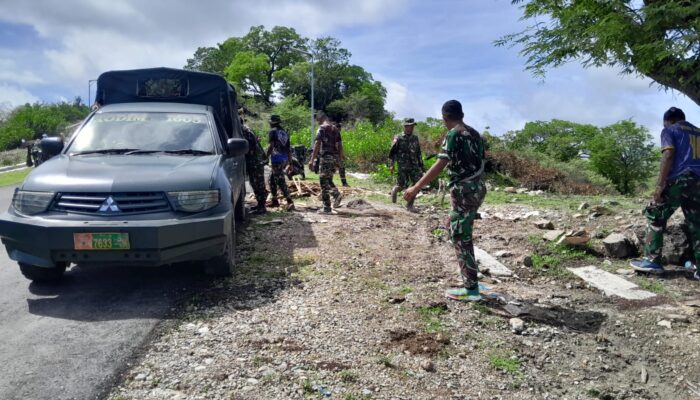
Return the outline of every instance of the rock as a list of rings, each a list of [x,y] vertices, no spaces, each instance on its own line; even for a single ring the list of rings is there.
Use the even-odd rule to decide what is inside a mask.
[[[649,375],[648,377],[648,372],[645,367],[642,367],[641,370],[641,374],[640,379],[642,383],[647,383],[648,381]]]
[[[532,211],[525,213],[523,216],[524,219],[527,219],[533,217],[538,217],[540,216],[540,212],[538,211]]]
[[[138,373],[134,379],[137,381],[145,381],[147,378],[147,374],[143,373]]]
[[[620,204],[620,203],[614,200],[604,199],[601,202],[602,205],[617,206],[621,205]]]
[[[513,187],[506,187],[504,190],[504,192],[508,193],[512,193],[513,194],[517,193],[517,189]]]
[[[629,276],[633,276],[635,273],[636,272],[632,269],[617,269],[616,272],[618,275]]]
[[[687,225],[684,222],[679,224],[669,224],[664,233],[664,244],[662,252],[665,263],[675,265],[683,265],[685,260],[692,259],[693,255],[692,248],[690,244]],[[638,240],[634,240],[639,253],[643,253],[643,246],[647,228],[640,226],[633,229],[633,232]]]
[[[259,382],[260,381],[254,378],[249,378],[245,381],[249,384],[252,385],[257,385]]]
[[[393,296],[389,298],[388,301],[391,304],[399,304],[405,302],[406,298],[402,296]]]
[[[586,202],[584,202],[580,204],[578,208],[579,211],[586,209],[590,207],[590,204]]]
[[[671,329],[672,325],[671,321],[667,320],[660,320],[657,324],[658,326],[667,327],[665,328]]]
[[[665,317],[673,322],[685,323],[689,323],[690,322],[688,317],[684,315],[676,314],[666,314]]]
[[[621,258],[626,258],[635,255],[635,250],[631,243],[624,235],[617,233],[612,233],[606,237],[603,241],[603,243],[607,253],[610,257]]]
[[[571,217],[578,219],[582,218],[586,215],[579,213],[575,214]]]
[[[284,221],[280,219],[272,219],[274,220],[267,221],[263,221],[257,222],[257,225],[279,225],[284,223]]]
[[[550,221],[545,219],[541,219],[533,222],[536,227],[540,229],[547,230],[553,230],[554,228],[554,224]]]
[[[353,209],[363,210],[366,209],[372,209],[373,207],[370,203],[363,199],[355,199],[350,201],[346,204],[346,208]]]
[[[584,230],[580,230],[578,231],[572,231],[566,234],[560,238],[557,242],[559,244],[563,244],[571,246],[581,246],[587,244],[591,240],[591,236]]]
[[[433,372],[435,371],[435,367],[433,363],[429,360],[423,360],[420,365],[422,369],[428,372]]]
[[[501,263],[495,258],[480,248],[475,245],[474,250],[476,259],[480,269],[485,275],[487,270],[491,276],[512,276],[513,274],[511,270]]]
[[[548,241],[555,241],[561,237],[565,232],[561,230],[553,230],[546,232],[543,236],[544,239]]]
[[[514,254],[512,252],[505,250],[501,250],[494,253],[494,256],[501,258],[505,258],[510,257]]]
[[[516,188],[516,193],[519,194],[523,194],[528,192],[530,190],[526,188],[518,188],[517,190]]]
[[[511,329],[513,332],[518,334],[522,333],[525,329],[525,323],[522,319],[518,318],[510,318],[509,322]]]
[[[199,372],[205,370],[206,368],[205,366],[199,365],[194,368],[195,373],[196,372]]]
[[[539,196],[544,194],[545,192],[542,190],[533,190],[535,191],[530,191],[526,193],[530,196]]]
[[[606,207],[601,205],[596,205],[591,208],[590,211],[591,214],[597,214],[598,216],[607,215],[612,215],[613,211]]]
[[[522,263],[527,267],[531,267],[534,265],[533,262],[532,256],[528,255],[524,257]]]

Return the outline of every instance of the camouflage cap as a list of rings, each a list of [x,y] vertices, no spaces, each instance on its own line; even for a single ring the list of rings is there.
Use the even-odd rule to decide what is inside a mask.
[[[279,124],[281,123],[281,119],[279,115],[271,115],[269,121],[269,123],[274,124]]]
[[[403,121],[403,125],[405,126],[416,125],[414,118],[404,118]]]

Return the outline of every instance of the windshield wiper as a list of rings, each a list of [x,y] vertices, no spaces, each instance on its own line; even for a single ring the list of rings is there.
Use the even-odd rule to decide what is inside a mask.
[[[180,149],[178,150],[165,150],[161,151],[164,153],[171,154],[178,154],[197,155],[210,155],[215,154],[212,152],[193,149]]]
[[[100,154],[124,154],[133,152],[139,150],[132,148],[116,148],[112,149],[108,149],[92,150],[78,152],[69,154],[74,156],[77,155]]]

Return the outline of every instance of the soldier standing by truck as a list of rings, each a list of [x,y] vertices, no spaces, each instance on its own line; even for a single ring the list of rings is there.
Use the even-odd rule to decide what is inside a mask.
[[[242,116],[241,119],[242,130],[244,138],[248,141],[249,149],[245,156],[246,166],[246,170],[250,184],[253,190],[257,203],[257,205],[251,209],[251,214],[262,214],[266,213],[266,203],[267,191],[265,185],[264,166],[267,162],[267,158],[259,139],[255,134],[246,124]]]
[[[320,183],[322,190],[323,209],[319,210],[320,213],[332,213],[331,200],[331,193],[334,199],[332,206],[336,208],[340,206],[342,195],[333,182],[333,176],[336,170],[344,160],[344,155],[341,136],[339,131],[333,124],[329,123],[325,114],[319,112],[316,117],[319,124],[319,129],[314,144],[312,155],[309,162],[309,168],[313,170],[315,157],[320,156],[319,173]]]
[[[295,208],[286,182],[285,169],[289,168],[292,159],[291,148],[288,133],[281,127],[281,118],[277,115],[271,115],[269,122],[271,129],[268,134],[268,140],[269,144],[267,154],[271,161],[271,172],[269,180],[270,191],[272,195],[271,207],[278,207],[279,203],[277,196],[277,187],[279,186],[287,202],[287,210],[291,211]]]
[[[390,162],[390,169],[393,175],[395,163],[398,163],[398,167],[397,184],[392,188],[391,195],[392,202],[396,203],[397,199],[397,194],[408,187],[409,183],[415,185],[421,177],[424,171],[423,161],[418,137],[412,133],[416,124],[414,118],[405,118],[403,121],[404,130],[403,134],[395,138],[389,154]],[[407,208],[412,211],[413,209],[413,199],[407,203]]]

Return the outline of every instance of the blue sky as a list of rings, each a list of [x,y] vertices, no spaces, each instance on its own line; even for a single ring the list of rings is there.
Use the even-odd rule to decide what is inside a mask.
[[[583,69],[575,63],[553,71],[543,81],[524,71],[523,60],[515,49],[493,47],[493,41],[504,34],[516,32],[523,27],[518,9],[507,0],[357,0],[350,2],[323,0],[202,0],[198,2],[154,0],[147,1],[125,0],[108,2],[91,0],[3,0],[0,4],[0,103],[4,108],[33,101],[55,101],[80,96],[86,99],[88,82],[104,70],[158,66],[181,67],[198,46],[214,45],[230,36],[241,36],[253,25],[286,25],[309,37],[330,35],[338,38],[353,54],[352,61],[374,74],[388,89],[387,108],[399,117],[411,116],[422,119],[428,116],[438,116],[441,103],[454,97],[463,103],[467,121],[480,131],[487,127],[497,134],[522,127],[526,121],[557,118],[602,125],[629,118],[649,128],[654,136],[658,136],[663,111],[672,105],[683,108],[691,121],[700,122],[699,107],[680,93],[660,90],[647,79],[620,75],[613,69]]]

